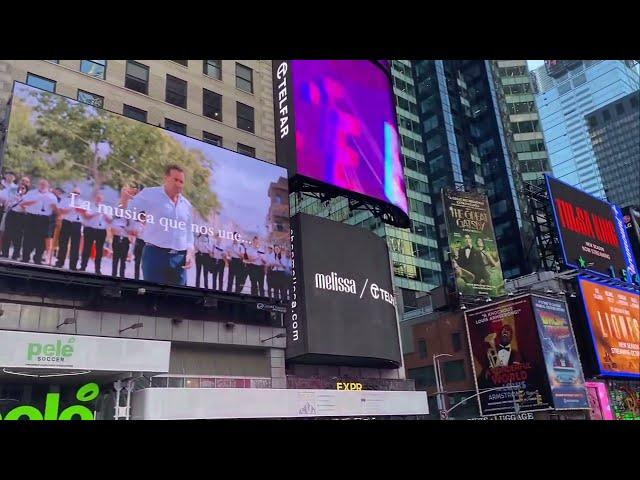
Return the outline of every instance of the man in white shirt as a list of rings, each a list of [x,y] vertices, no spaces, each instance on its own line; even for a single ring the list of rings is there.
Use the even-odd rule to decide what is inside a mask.
[[[1,257],[8,257],[10,247],[13,246],[12,260],[18,260],[22,246],[26,214],[22,206],[22,202],[30,186],[30,181],[29,177],[23,177],[18,185],[14,188],[8,188],[3,191],[3,197],[6,214]]]
[[[142,258],[142,268],[144,280],[164,284],[186,285],[187,278],[186,271],[193,265],[194,239],[192,228],[193,219],[192,206],[183,195],[185,180],[184,170],[179,165],[171,165],[165,169],[164,186],[148,187],[136,194],[130,189],[123,189],[122,204],[131,210],[145,211],[147,216],[153,216],[154,222],[147,221],[142,234],[145,242]]]
[[[76,272],[78,265],[81,233],[84,215],[83,214],[84,210],[80,206],[80,191],[76,186],[71,193],[61,200],[58,210],[62,219],[61,227],[58,246],[58,258],[55,266],[59,268],[63,267],[66,260],[67,252],[70,242],[69,261],[69,269]]]
[[[92,248],[95,242],[96,252],[94,262],[94,270],[97,275],[101,275],[101,265],[103,254],[104,245],[106,238],[107,228],[112,221],[112,217],[101,210],[100,206],[104,201],[102,194],[96,194],[94,202],[92,202],[90,211],[83,211],[84,218],[83,222],[84,226],[83,231],[84,240],[83,241],[83,249],[81,259],[81,271],[86,271]]]
[[[130,223],[129,228],[129,233],[135,240],[133,245],[134,267],[134,278],[139,281],[140,275],[140,271],[142,259],[145,243],[141,237],[144,229],[144,222],[136,219]]]
[[[34,263],[40,265],[45,248],[45,238],[47,237],[49,228],[49,219],[52,214],[57,213],[57,198],[49,189],[49,183],[46,179],[41,179],[38,185],[38,189],[30,190],[24,197],[20,205],[26,214],[25,223],[22,258],[23,262],[28,263],[31,259],[31,254],[35,249]]]

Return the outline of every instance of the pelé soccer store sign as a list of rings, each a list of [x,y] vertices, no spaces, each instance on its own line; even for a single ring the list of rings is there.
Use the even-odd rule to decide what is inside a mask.
[[[0,335],[0,367],[11,369],[52,369],[106,371],[132,371],[166,373],[169,368],[170,342],[146,340],[99,337],[75,335],[64,335],[1,330]]]

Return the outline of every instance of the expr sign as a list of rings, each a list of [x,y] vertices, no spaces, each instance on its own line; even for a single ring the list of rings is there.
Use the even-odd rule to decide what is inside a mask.
[[[286,318],[288,338],[286,355],[289,360],[302,363],[317,361],[375,367],[396,367],[401,362],[396,315],[396,300],[394,296],[386,242],[372,233],[360,228],[305,214],[298,214],[292,218],[291,227],[292,253],[292,289],[291,308]]]
[[[132,339],[39,333],[15,331],[0,330],[0,367],[9,368],[22,368],[87,370],[98,371],[133,371],[167,373],[169,365],[170,342]]]

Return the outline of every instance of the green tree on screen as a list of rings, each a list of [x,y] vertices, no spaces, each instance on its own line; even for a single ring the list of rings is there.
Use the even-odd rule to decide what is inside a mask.
[[[27,174],[37,178],[46,178],[55,183],[72,181],[92,183],[94,194],[106,185],[117,190],[134,182],[149,186],[162,185],[165,166],[175,163],[183,167],[187,176],[185,193],[200,215],[207,218],[210,213],[220,208],[218,197],[209,187],[214,165],[207,161],[200,151],[187,149],[161,129],[47,92],[37,92],[31,94],[37,102],[33,107],[16,97],[13,102],[5,166],[21,174]]]

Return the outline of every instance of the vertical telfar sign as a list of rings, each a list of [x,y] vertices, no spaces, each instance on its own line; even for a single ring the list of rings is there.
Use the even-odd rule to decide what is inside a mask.
[[[450,256],[455,276],[456,288],[463,295],[475,295],[483,293],[493,296],[499,296],[505,294],[505,286],[487,196],[476,192],[465,192],[444,188],[442,192],[444,214],[447,228],[450,251]]]
[[[481,415],[492,415],[551,409],[551,397],[530,297],[524,296],[465,312],[465,317],[478,399]]]
[[[584,383],[584,377],[566,305],[563,301],[533,295],[532,302],[548,376],[554,407],[558,409],[588,409],[589,405]]]

